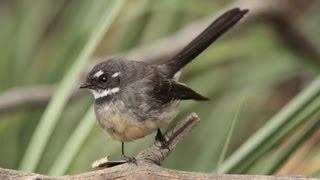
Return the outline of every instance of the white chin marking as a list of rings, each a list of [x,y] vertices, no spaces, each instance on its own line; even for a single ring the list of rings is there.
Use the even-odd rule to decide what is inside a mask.
[[[114,78],[120,75],[122,73],[119,72],[114,73],[111,77]]]
[[[94,96],[95,99],[97,99],[108,96],[109,95],[111,95],[119,92],[120,90],[120,88],[118,87],[115,88],[102,90],[90,90]]]
[[[99,77],[103,74],[105,73],[101,70],[100,70],[94,74],[94,77],[100,78]]]

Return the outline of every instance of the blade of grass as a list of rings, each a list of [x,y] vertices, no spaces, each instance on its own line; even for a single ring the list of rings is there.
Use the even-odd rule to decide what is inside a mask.
[[[46,82],[52,82],[56,81],[63,76],[57,76],[57,74],[64,74],[67,70],[72,64],[72,60],[77,57],[78,53],[84,45],[85,42],[82,41],[81,38],[86,36],[87,32],[86,27],[96,26],[96,23],[93,23],[96,18],[99,17],[99,11],[101,10],[101,6],[104,6],[106,3],[102,1],[94,1],[94,4],[90,1],[85,1],[80,3],[76,1],[71,1],[70,4],[65,8],[70,8],[66,13],[61,15],[61,21],[56,25],[61,26],[59,34],[51,43],[55,51],[60,53],[53,53],[48,60],[48,61],[52,63],[45,76],[43,77]]]
[[[307,125],[308,126],[301,131],[303,132],[300,132],[298,137],[297,137],[279,154],[275,160],[275,161],[269,163],[272,163],[270,167],[266,173],[267,174],[272,174],[276,172],[290,157],[305,141],[319,128],[320,122],[320,117],[316,118],[311,122]]]
[[[105,33],[110,26],[113,21],[118,13],[124,2],[125,1],[119,0],[112,0],[111,2],[110,9],[106,10],[99,21],[98,20],[97,26],[92,32],[86,44],[76,60],[73,65],[64,77],[51,101],[45,111],[34,133],[22,160],[19,165],[19,169],[29,171],[33,171],[36,169],[45,147],[60,116],[64,108],[71,93],[73,88],[77,82],[80,75],[89,60],[89,58],[92,54]]]
[[[86,139],[93,127],[95,123],[94,119],[95,119],[93,108],[93,106],[92,106],[80,122],[80,123],[69,138],[65,144],[64,148],[61,151],[53,163],[53,164],[49,170],[48,175],[56,175],[54,176],[62,175],[66,172],[72,161],[76,155],[79,151],[82,145]]]
[[[128,26],[129,27],[125,33],[124,34],[122,39],[123,39],[121,44],[120,51],[124,51],[128,50],[133,47],[140,43],[141,40],[143,36],[147,26],[152,16],[152,13],[151,8],[156,1],[146,1],[148,2],[144,2],[143,6],[141,9],[141,13],[140,17],[136,20],[132,21]]]
[[[91,171],[90,163],[99,158],[109,156],[111,160],[117,160],[120,156],[121,147],[121,143],[119,141],[115,141],[108,137],[103,131],[100,126],[96,125],[94,125],[90,132],[81,146],[76,155],[72,160],[65,174],[74,174],[84,172]],[[126,147],[126,152],[130,154],[131,150],[130,152],[127,145]]]
[[[248,157],[242,162],[241,166],[238,167],[233,169],[232,172],[239,173],[245,173],[248,168],[253,165],[256,160],[263,156],[267,153],[274,147],[280,143],[281,143],[283,139],[297,128],[301,124],[306,120],[307,120],[312,117],[315,113],[319,111],[320,105],[320,97],[317,97],[316,99],[307,106],[297,115],[291,120],[283,127],[279,129],[276,133],[267,140]]]
[[[41,22],[45,15],[40,16],[38,15],[39,11],[42,15],[41,11],[48,2],[44,1],[24,1],[20,3],[17,3],[17,8],[19,13],[15,22],[17,22],[16,29],[14,33],[14,44],[15,50],[12,55],[12,59],[14,64],[13,72],[14,70],[12,81],[16,83],[21,83],[21,74],[29,61],[32,50],[37,40],[40,36],[38,34],[38,30],[39,26],[38,23]]]
[[[318,95],[320,91],[320,76],[318,76],[307,88],[296,97],[288,104],[278,113],[273,117],[258,131],[254,134],[222,164],[218,170],[219,173],[225,173],[229,172],[234,168],[240,166],[243,161],[251,154],[268,139],[279,130],[282,126],[299,113],[302,109],[304,107]]]
[[[227,151],[228,151],[232,135],[233,135],[235,127],[236,124],[238,119],[239,119],[238,117],[245,100],[245,97],[242,97],[241,99],[241,103],[237,110],[237,111],[234,117],[232,123],[231,121],[231,125],[227,136],[226,139],[225,143],[224,143],[222,151],[218,161],[217,168],[219,168],[222,164],[226,156]],[[212,172],[216,172],[218,170],[216,169]]]

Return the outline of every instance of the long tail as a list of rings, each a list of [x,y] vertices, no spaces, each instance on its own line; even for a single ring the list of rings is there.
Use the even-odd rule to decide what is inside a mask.
[[[169,78],[173,77],[175,73],[179,71],[183,67],[190,62],[209,46],[212,43],[239,21],[249,10],[241,10],[237,7],[226,12],[219,17],[214,21],[201,33],[177,54],[159,67],[166,73]]]

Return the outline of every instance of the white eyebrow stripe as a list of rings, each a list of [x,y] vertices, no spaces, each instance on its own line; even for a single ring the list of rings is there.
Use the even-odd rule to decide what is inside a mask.
[[[100,78],[99,77],[103,74],[105,73],[101,70],[100,70],[94,74],[94,77]]]
[[[112,77],[113,78],[114,78],[120,75],[121,73],[122,72],[117,72],[113,74]]]
[[[91,90],[91,91],[93,94],[95,99],[97,99],[108,96],[109,95],[114,94],[120,91],[120,88],[119,87],[115,87],[117,88],[108,89],[101,91],[100,92],[95,90]]]

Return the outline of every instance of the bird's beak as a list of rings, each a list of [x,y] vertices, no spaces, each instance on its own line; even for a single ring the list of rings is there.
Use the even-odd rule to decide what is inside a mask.
[[[86,82],[82,84],[81,84],[79,88],[83,89],[84,88],[88,88],[92,85],[90,83]]]

